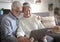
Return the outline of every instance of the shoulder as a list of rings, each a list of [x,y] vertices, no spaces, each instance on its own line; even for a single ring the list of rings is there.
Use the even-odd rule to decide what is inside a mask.
[[[1,23],[5,24],[9,22],[9,18],[8,20],[7,15],[5,15],[2,19]]]
[[[4,15],[2,19],[3,24],[4,23],[7,23],[12,21],[10,16],[9,15],[9,14],[5,15]]]
[[[7,20],[9,16],[7,15],[9,14],[5,15],[4,15],[2,19],[3,20]]]
[[[17,19],[10,13],[6,15],[1,19],[6,21],[8,20],[11,21],[15,21]]]

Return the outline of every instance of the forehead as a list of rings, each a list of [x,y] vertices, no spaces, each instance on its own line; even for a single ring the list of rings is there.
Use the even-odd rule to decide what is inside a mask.
[[[16,7],[16,10],[20,10],[22,7],[21,5],[20,7]]]
[[[22,8],[24,8],[24,10],[30,10],[31,8],[26,6]]]

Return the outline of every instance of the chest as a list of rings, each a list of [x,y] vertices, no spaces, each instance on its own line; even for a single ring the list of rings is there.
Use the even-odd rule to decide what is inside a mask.
[[[38,29],[38,25],[35,21],[34,19],[27,19],[26,21],[26,19],[22,21],[22,26],[23,30],[27,30],[29,31],[33,30]],[[25,28],[26,29],[24,29],[24,28]]]
[[[12,30],[15,31],[16,31],[16,30],[18,26],[18,21],[16,20],[11,19],[11,24],[10,22]]]

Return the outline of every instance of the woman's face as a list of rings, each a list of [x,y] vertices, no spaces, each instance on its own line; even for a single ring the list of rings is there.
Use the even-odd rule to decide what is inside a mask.
[[[25,8],[24,6],[23,12],[25,17],[29,17],[31,14],[30,9],[31,11],[31,8],[26,6]]]

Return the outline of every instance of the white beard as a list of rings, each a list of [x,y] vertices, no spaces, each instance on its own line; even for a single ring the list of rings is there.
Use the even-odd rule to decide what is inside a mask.
[[[23,15],[23,13],[22,13],[18,16],[17,17],[18,19],[22,17]]]

